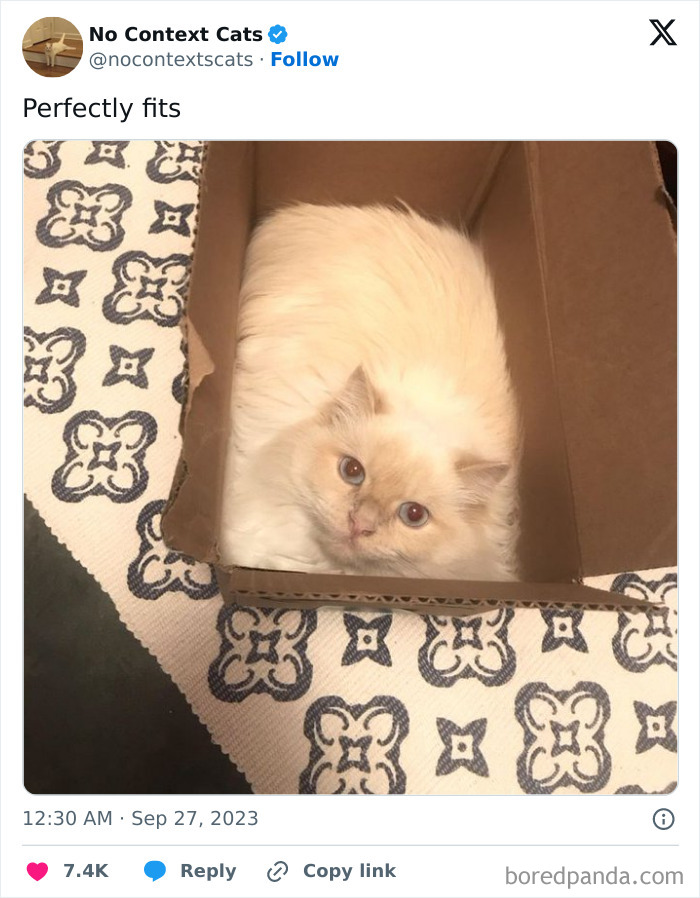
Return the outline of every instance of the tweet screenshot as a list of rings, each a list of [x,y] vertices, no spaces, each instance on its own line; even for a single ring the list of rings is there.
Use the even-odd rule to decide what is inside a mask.
[[[695,0],[339,0],[0,2],[0,474],[0,895],[4,898],[315,898],[588,898],[700,898],[699,702],[700,212],[700,3]]]

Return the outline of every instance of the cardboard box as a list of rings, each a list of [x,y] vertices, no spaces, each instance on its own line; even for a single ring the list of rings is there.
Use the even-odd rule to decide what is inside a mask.
[[[556,142],[534,143],[466,142],[230,142],[209,145],[201,188],[199,219],[186,323],[190,374],[189,394],[182,422],[183,450],[162,527],[168,545],[200,560],[217,563],[217,534],[236,336],[237,296],[247,238],[258,217],[286,201],[359,204],[404,201],[421,213],[466,226],[484,248],[494,279],[508,356],[524,422],[524,451],[520,478],[522,533],[519,551],[524,583],[482,583],[319,575],[240,569],[219,570],[224,597],[247,604],[310,606],[363,603],[445,613],[470,613],[499,604],[576,604],[615,607],[632,601],[581,585],[582,577],[676,564],[676,271],[675,240],[654,145],[646,142]]]

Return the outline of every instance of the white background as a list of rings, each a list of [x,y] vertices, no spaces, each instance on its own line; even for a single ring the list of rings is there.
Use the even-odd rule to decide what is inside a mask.
[[[698,876],[698,404],[698,2],[498,2],[372,2],[89,2],[1,2],[1,315],[2,503],[0,507],[2,662],[2,896],[106,895],[430,895],[700,895]],[[22,786],[21,441],[21,150],[31,138],[155,138],[536,139],[668,139],[679,149],[680,401],[680,465],[681,665],[679,789],[670,796],[584,797],[393,798],[157,796],[32,797]],[[67,78],[41,79],[21,61],[21,38],[34,18],[55,13],[76,23],[85,38],[85,55],[78,69]],[[520,870],[574,868],[685,871],[684,887],[507,888],[504,865]],[[256,63],[249,68],[89,68],[89,54],[160,53],[251,53]],[[257,809],[259,826],[229,833],[200,829],[132,827],[132,810],[171,813],[176,809]],[[136,106],[129,120],[22,117],[25,96],[51,103],[68,96],[84,103],[113,97]],[[113,827],[22,827],[25,810],[113,811]],[[131,44],[120,36],[129,24],[145,28],[211,28],[207,44]],[[304,51],[341,55],[336,68],[271,68],[270,53]],[[182,862],[239,867],[230,886],[178,877]],[[303,877],[305,863],[355,866],[348,884]],[[219,26],[261,28],[266,38],[258,44],[224,44],[213,35]],[[147,95],[180,103],[181,117],[144,120],[140,103]],[[64,879],[62,864],[109,863],[107,881]],[[363,861],[396,864],[396,880],[361,880],[356,868]],[[650,18],[677,19],[671,30],[678,46],[649,45],[655,35]],[[671,807],[677,818],[674,828],[662,834],[650,821],[658,806]],[[154,857],[169,865],[168,875],[155,884],[144,878],[143,864]],[[89,44],[90,25],[116,29],[120,37],[115,43]],[[292,868],[283,883],[269,884],[264,871],[280,857]],[[24,871],[29,860],[49,863],[49,876],[35,884]],[[291,37],[279,48],[267,41],[267,29],[278,22]]]

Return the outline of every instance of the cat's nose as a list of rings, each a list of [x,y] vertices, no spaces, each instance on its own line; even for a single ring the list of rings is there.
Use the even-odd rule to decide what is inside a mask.
[[[369,536],[375,532],[376,528],[376,519],[364,513],[361,510],[356,512],[349,512],[348,517],[351,538],[356,538],[359,536]]]

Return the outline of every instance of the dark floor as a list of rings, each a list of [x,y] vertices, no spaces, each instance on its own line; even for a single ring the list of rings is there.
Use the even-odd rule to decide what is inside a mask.
[[[151,655],[129,633],[119,619],[112,602],[91,577],[53,537],[30,504],[25,501],[25,756],[24,785],[33,793],[250,793],[246,780],[210,740],[208,733],[191,711],[185,699]]]

